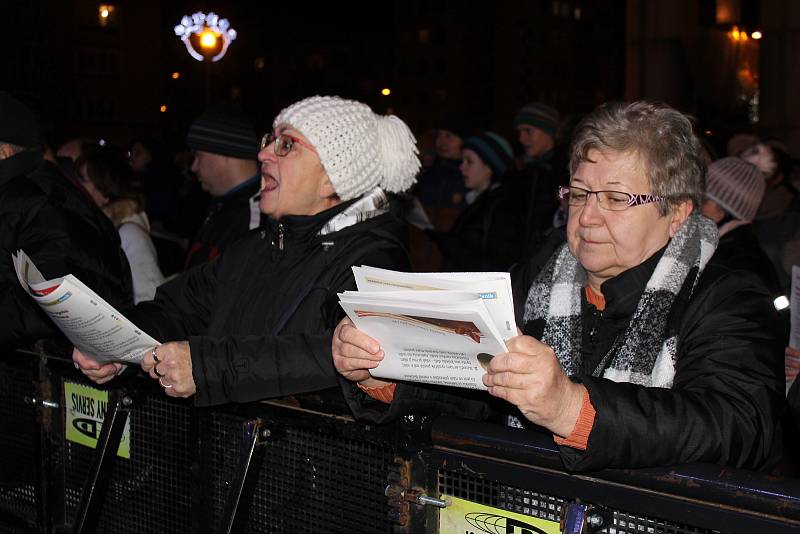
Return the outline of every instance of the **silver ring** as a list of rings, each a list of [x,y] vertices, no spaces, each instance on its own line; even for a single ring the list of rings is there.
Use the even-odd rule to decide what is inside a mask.
[[[158,364],[161,360],[158,358],[157,354],[157,350],[158,346],[154,346],[151,351],[151,355],[155,363]]]
[[[159,362],[154,365],[153,370],[156,375],[156,376],[160,378],[164,376],[164,374],[160,373],[157,368]]]
[[[164,384],[161,377],[158,380],[160,385],[165,389],[168,389],[174,387],[174,384]]]

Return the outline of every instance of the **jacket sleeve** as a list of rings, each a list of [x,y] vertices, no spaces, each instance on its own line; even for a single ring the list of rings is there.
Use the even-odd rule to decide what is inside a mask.
[[[23,289],[16,277],[11,256],[19,248],[23,249],[46,279],[59,278],[71,273],[112,303],[121,300],[113,298],[124,293],[103,270],[103,264],[95,259],[92,248],[79,241],[86,228],[76,226],[76,221],[69,218],[46,197],[39,192],[35,194],[21,195],[7,202],[16,204],[14,210],[10,210],[3,215],[2,241],[4,250],[0,262],[3,280],[0,284],[0,344],[17,346],[56,334],[58,329]]]
[[[218,275],[223,258],[221,257],[188,270],[180,276],[160,286],[157,290],[153,301],[146,301],[124,311],[125,316],[139,327],[162,343],[189,339],[189,337],[206,331],[216,295]]]
[[[369,397],[353,383],[339,376],[339,380],[346,403],[355,417],[362,421],[379,424],[389,423],[407,415],[451,415],[479,420],[485,420],[495,413],[491,406],[491,401],[487,393],[481,391],[402,382],[398,383],[392,403],[387,404]]]
[[[322,307],[310,312],[320,314],[325,328],[322,332],[314,332],[238,337],[233,336],[216,338],[205,336],[189,338],[192,360],[192,371],[196,386],[195,405],[203,406],[233,402],[248,402],[266,398],[316,391],[338,385],[336,372],[333,366],[331,348],[332,332],[344,314],[338,303],[337,293],[355,288],[351,265],[363,265],[392,269],[408,269],[408,259],[404,249],[392,243],[374,248],[365,255],[337,263]],[[308,319],[309,324],[318,324],[317,320]]]
[[[778,318],[763,286],[752,274],[729,272],[693,298],[682,321],[673,387],[669,389],[644,387],[627,383],[616,383],[606,379],[578,376],[587,388],[596,411],[596,417],[585,452],[562,446],[560,454],[567,469],[573,471],[595,470],[607,467],[630,468],[693,462],[719,463],[743,468],[758,469],[775,460],[775,450],[780,438],[776,427],[782,404],[781,343]]]

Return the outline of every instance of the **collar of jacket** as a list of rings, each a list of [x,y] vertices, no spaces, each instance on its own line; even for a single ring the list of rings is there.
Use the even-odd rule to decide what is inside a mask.
[[[609,319],[615,319],[630,318],[633,314],[646,286],[666,248],[665,246],[639,265],[633,267],[606,281],[600,286],[606,305],[603,315]]]
[[[260,186],[260,176],[257,181],[255,176],[240,184],[233,189],[218,197],[213,197],[212,202],[213,208],[219,210],[226,204],[236,202],[243,198],[250,198],[259,192]]]
[[[29,173],[41,165],[43,161],[43,157],[41,151],[37,149],[27,149],[16,154],[10,157],[0,161],[0,185],[5,183],[17,176]]]
[[[276,220],[271,217],[265,217],[263,236],[272,238],[282,233],[283,242],[309,242],[315,239],[320,229],[331,219],[361,198],[360,197],[339,204],[322,212],[311,216],[297,215],[288,215]],[[323,240],[328,240],[329,236],[324,236]]]

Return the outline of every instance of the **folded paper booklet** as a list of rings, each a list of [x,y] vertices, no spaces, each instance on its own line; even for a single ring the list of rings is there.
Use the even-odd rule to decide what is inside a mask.
[[[73,275],[69,274],[61,278],[46,280],[27,255],[20,249],[12,258],[18,278],[23,288],[81,352],[103,363],[114,361],[128,363],[139,363],[145,351],[160,343],[142,331]]]
[[[353,267],[358,289],[339,294],[340,304],[357,327],[380,342],[386,356],[379,366],[371,371],[372,376],[394,380],[403,380],[476,389],[486,389],[481,379],[493,355],[507,351],[504,340],[514,336],[516,332],[509,275],[504,273],[405,273],[367,267]]]

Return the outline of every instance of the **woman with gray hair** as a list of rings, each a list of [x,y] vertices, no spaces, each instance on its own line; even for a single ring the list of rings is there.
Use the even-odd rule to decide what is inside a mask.
[[[514,296],[524,299],[523,334],[506,341],[509,352],[494,356],[483,379],[491,394],[512,404],[517,418],[540,426],[552,433],[568,470],[591,470],[609,467],[640,467],[699,461],[761,469],[773,458],[782,392],[781,347],[777,316],[762,282],[750,272],[734,270],[713,260],[719,232],[713,223],[698,213],[703,197],[705,167],[700,146],[687,117],[667,106],[639,102],[606,104],[595,110],[577,127],[571,151],[571,182],[558,193],[569,205],[567,241],[534,276],[527,293]],[[378,420],[419,410],[452,411],[448,405],[485,413],[476,403],[445,401],[420,387],[387,384],[371,377],[368,372],[383,356],[380,345],[344,320],[337,329],[333,345],[334,364],[342,375],[361,387],[349,387],[348,400],[358,413],[364,392],[387,402],[383,411],[369,410],[366,417]]]

